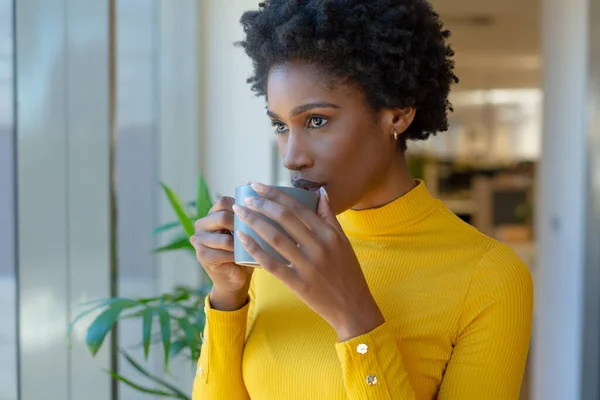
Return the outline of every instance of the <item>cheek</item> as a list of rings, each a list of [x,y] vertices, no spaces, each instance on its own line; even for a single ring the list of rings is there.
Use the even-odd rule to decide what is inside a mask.
[[[356,124],[349,129],[346,129],[339,133],[336,138],[335,143],[332,147],[332,152],[336,155],[335,162],[337,167],[346,166],[343,170],[351,174],[358,173],[362,175],[371,171],[375,165],[379,163],[378,154],[383,155],[383,147],[379,136],[375,133],[372,125],[367,126]]]
[[[356,126],[352,130],[348,129],[336,136],[335,143],[331,144],[329,154],[321,154],[322,159],[328,161],[326,168],[332,174],[331,178],[345,195],[357,201],[378,179],[385,169],[387,153],[382,139],[374,131],[373,125],[365,126]]]
[[[286,147],[284,142],[282,141],[281,137],[278,136],[276,139],[276,143],[278,151],[282,159],[283,157],[284,159],[286,152]]]
[[[330,195],[334,211],[338,214],[355,206],[379,181],[377,177],[382,175],[380,167],[382,163],[378,158],[377,153],[376,138],[370,133],[364,133],[360,135],[349,135],[338,141],[332,154],[328,158],[329,164],[326,168],[329,174],[329,180],[332,185]]]

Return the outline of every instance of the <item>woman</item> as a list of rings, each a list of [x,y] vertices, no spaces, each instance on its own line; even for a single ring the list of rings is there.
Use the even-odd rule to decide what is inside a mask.
[[[532,281],[527,268],[509,248],[487,237],[461,221],[428,193],[424,183],[411,178],[404,154],[409,140],[422,140],[447,129],[448,93],[454,81],[452,51],[445,41],[449,35],[426,0],[270,0],[241,16],[246,38],[240,44],[254,62],[255,74],[249,81],[257,95],[265,95],[281,155],[295,186],[321,192],[317,215],[273,188],[257,183],[252,184],[261,196],[247,200],[247,207],[235,207],[231,198],[221,198],[207,217],[198,221],[192,240],[198,259],[215,284],[206,302],[207,327],[193,391],[193,399],[469,399],[517,399],[528,349],[532,314]],[[241,234],[240,239],[263,267],[255,270],[233,264],[232,228],[234,211],[292,264],[281,265],[261,250],[252,239]],[[258,217],[261,213],[275,220],[294,238],[292,242]]]

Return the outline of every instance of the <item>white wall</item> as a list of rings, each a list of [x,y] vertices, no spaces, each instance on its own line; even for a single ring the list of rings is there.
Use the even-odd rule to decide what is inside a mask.
[[[233,0],[221,1],[203,1],[201,29],[202,47],[202,92],[201,133],[203,138],[200,163],[212,192],[224,195],[233,195],[235,186],[244,184],[249,180],[272,182],[272,147],[273,135],[268,119],[265,114],[266,106],[264,99],[255,97],[246,81],[252,72],[251,62],[242,49],[233,46],[234,42],[243,38],[243,31],[238,21],[245,10],[257,8],[258,1],[252,0]]]
[[[597,98],[598,93],[591,93],[591,88],[598,87],[599,70],[589,68],[590,49],[598,49],[600,38],[590,36],[590,21],[598,21],[598,0],[543,0],[543,12],[544,119],[543,126],[543,142],[537,198],[536,228],[538,237],[538,251],[533,349],[533,400],[597,399],[598,363],[599,352],[598,309],[598,259],[590,256],[598,249],[598,237],[586,239],[586,232],[591,232],[597,223],[600,209],[589,205],[598,199],[598,184],[590,186],[590,178],[595,172],[590,170],[590,156],[598,156],[598,127],[591,122],[599,110],[591,107],[592,94]],[[586,375],[596,383],[586,387]],[[585,344],[584,340],[587,336],[593,338]],[[595,187],[595,194],[589,187]]]
[[[15,206],[14,202],[16,189],[14,182],[14,161],[13,90],[13,70],[12,66],[13,50],[12,41],[13,37],[12,30],[12,0],[0,0],[0,311],[1,322],[0,327],[0,400],[17,400],[17,352],[16,299],[15,236]]]
[[[83,343],[84,333],[80,330],[74,332],[72,349],[67,348],[65,329],[83,302],[109,296],[110,280],[109,251],[109,188],[108,167],[109,139],[108,20],[108,0],[21,0],[16,3],[16,63],[17,130],[18,202],[19,322],[20,400],[31,400],[50,397],[64,399],[106,399],[110,392],[110,379],[101,369],[109,367],[108,345],[104,348],[92,359]]]

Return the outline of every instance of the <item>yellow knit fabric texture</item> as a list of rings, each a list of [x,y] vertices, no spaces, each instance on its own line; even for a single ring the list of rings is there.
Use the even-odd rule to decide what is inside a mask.
[[[258,268],[253,275],[249,303],[239,311],[229,312],[214,311],[206,301],[207,323],[193,391],[193,400],[215,399],[224,400],[315,400],[319,399],[336,400],[404,400],[423,399],[470,400],[517,399],[528,351],[532,319],[533,287],[529,270],[510,248],[485,236],[459,219],[429,194],[423,182],[419,182],[416,188],[400,198],[380,208],[361,211],[349,210],[337,217],[353,245],[372,293],[387,322],[367,334],[339,343],[333,329],[268,272]]]

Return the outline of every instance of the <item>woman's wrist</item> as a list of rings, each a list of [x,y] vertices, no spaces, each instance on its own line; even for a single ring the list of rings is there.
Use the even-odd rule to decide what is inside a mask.
[[[373,304],[366,307],[360,311],[347,312],[342,319],[340,323],[334,327],[340,343],[362,335],[374,330],[385,322],[383,315],[375,302]]]
[[[234,311],[238,310],[242,308],[247,304],[248,300],[248,292],[227,292],[221,291],[217,288],[213,287],[209,295],[209,299],[211,307],[215,310],[222,311]]]

